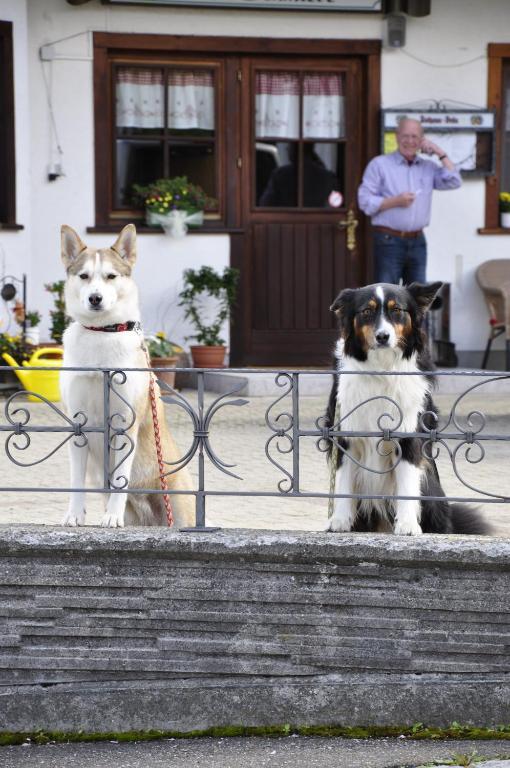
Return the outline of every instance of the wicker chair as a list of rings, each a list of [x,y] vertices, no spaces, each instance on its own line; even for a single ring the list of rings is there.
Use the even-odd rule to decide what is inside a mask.
[[[497,337],[505,332],[506,346],[506,359],[505,370],[510,371],[510,259],[496,259],[484,262],[476,269],[476,277],[485,299],[489,312],[490,332],[482,363],[482,369],[486,368],[492,342]]]

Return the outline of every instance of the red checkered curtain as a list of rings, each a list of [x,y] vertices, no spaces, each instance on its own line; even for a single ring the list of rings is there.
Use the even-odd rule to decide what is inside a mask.
[[[263,71],[256,74],[256,136],[286,139],[300,139],[299,112],[299,102],[301,83],[299,72],[269,72]],[[335,73],[305,73],[302,80],[303,97],[302,108],[302,137],[306,139],[337,139],[344,137],[345,129],[343,84],[343,76]]]
[[[144,129],[159,129],[164,127],[164,74],[162,69],[124,67],[117,69],[116,88],[116,127]],[[185,130],[193,129],[214,130],[214,76],[210,70],[170,70],[168,78],[168,91],[167,124],[169,128]]]

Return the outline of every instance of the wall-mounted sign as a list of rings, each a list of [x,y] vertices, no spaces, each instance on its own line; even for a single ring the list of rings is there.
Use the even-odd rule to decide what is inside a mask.
[[[175,6],[224,8],[237,8],[249,10],[259,9],[280,10],[322,11],[351,12],[382,12],[382,0],[101,0],[105,4],[128,5]]]
[[[386,154],[397,150],[396,130],[400,121],[406,117],[419,121],[423,128],[425,136],[440,146],[461,171],[463,175],[486,176],[494,173],[495,161],[495,112],[490,110],[447,110],[441,109],[431,110],[401,109],[382,110],[381,150]]]
[[[489,111],[442,111],[384,110],[384,124],[386,129],[396,128],[400,120],[404,117],[408,116],[420,122],[425,129],[431,128],[444,130],[467,129],[471,130],[475,129],[494,129],[495,119],[494,113]]]

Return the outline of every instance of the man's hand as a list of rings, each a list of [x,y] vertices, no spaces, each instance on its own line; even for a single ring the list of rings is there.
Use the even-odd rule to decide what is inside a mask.
[[[402,207],[406,208],[410,206],[415,201],[416,195],[414,192],[404,192],[394,198],[395,202],[395,207]]]
[[[416,197],[416,193],[412,192],[405,192],[398,195],[384,198],[382,202],[378,212],[386,210],[397,207],[402,207],[406,208],[413,204]]]
[[[426,154],[431,155],[436,154],[434,155],[440,156],[445,154],[443,150],[439,146],[427,139],[423,138],[420,145],[420,150]]]

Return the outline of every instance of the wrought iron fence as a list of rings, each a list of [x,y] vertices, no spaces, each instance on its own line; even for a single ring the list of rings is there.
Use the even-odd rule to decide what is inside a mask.
[[[437,377],[476,377],[477,381],[456,396],[448,414],[439,419],[433,411],[421,415],[417,431],[401,431],[404,415],[398,402],[384,394],[361,401],[353,410],[357,411],[370,402],[379,401],[381,410],[375,421],[360,430],[346,429],[353,412],[337,414],[335,423],[327,424],[325,416],[326,402],[309,425],[303,424],[300,415],[300,382],[303,376],[332,378],[331,371],[317,371],[229,369],[229,373],[244,375],[272,374],[277,394],[265,411],[265,455],[270,465],[281,475],[272,491],[249,489],[246,481],[234,470],[236,465],[220,457],[211,439],[211,428],[218,413],[228,408],[250,407],[252,400],[238,395],[244,383],[206,402],[206,377],[213,375],[210,369],[160,369],[154,371],[171,370],[194,377],[196,385],[196,405],[186,396],[158,379],[161,399],[170,407],[181,409],[189,419],[189,443],[176,463],[166,463],[168,476],[182,469],[195,459],[198,464],[195,488],[190,491],[179,490],[170,492],[192,494],[196,500],[196,530],[206,529],[206,498],[213,496],[232,497],[339,498],[346,497],[327,488],[302,489],[300,451],[303,441],[314,441],[317,451],[326,452],[333,443],[346,457],[368,472],[381,471],[359,461],[346,450],[341,438],[367,437],[377,441],[377,450],[392,454],[391,462],[384,471],[392,471],[402,459],[400,440],[411,437],[420,440],[423,457],[436,460],[443,451],[448,458],[458,481],[477,496],[447,495],[450,501],[497,503],[510,502],[510,494],[496,488],[483,488],[461,473],[461,459],[468,467],[480,464],[486,457],[485,445],[490,441],[510,443],[509,425],[500,417],[501,433],[490,429],[492,421],[478,408],[462,413],[462,407],[470,395],[483,393],[492,384],[510,379],[510,374],[476,371],[436,371]],[[65,414],[62,407],[34,391],[18,390],[6,398],[0,423],[0,432],[5,434],[5,454],[10,463],[28,469],[48,460],[72,440],[77,448],[87,448],[90,434],[101,434],[104,449],[102,485],[87,488],[53,487],[44,488],[28,484],[10,486],[2,481],[0,491],[34,492],[141,493],[166,493],[160,488],[129,488],[129,478],[122,474],[122,464],[135,448],[130,432],[136,418],[135,410],[124,395],[123,388],[130,374],[149,369],[59,368],[66,371],[79,371],[102,376],[102,423],[91,424],[87,413]],[[41,457],[30,456],[32,437],[38,433],[58,435],[60,441]],[[208,465],[239,482],[232,490],[207,488]],[[26,401],[27,394],[36,400],[39,415],[44,406],[60,419],[58,424],[35,424],[32,420],[31,403]],[[417,376],[409,372],[346,372],[341,376]],[[348,496],[355,499],[418,499],[413,496],[394,496],[354,493]],[[56,368],[48,366],[22,370],[50,371]],[[115,409],[113,402],[123,404],[122,412]]]

